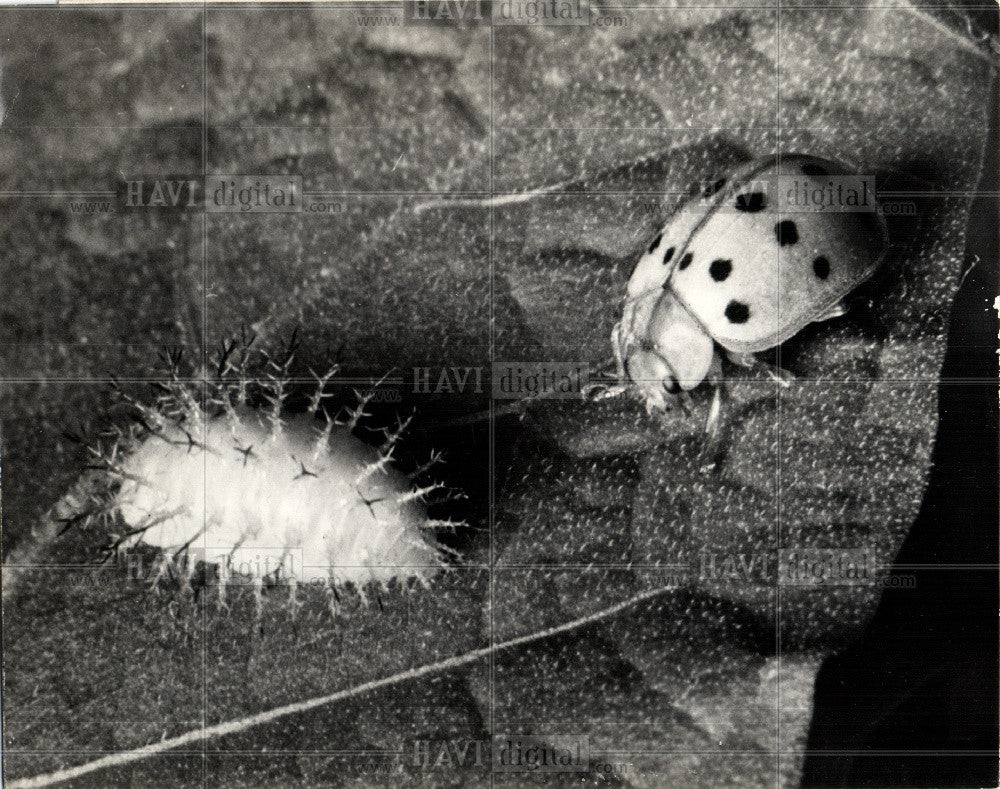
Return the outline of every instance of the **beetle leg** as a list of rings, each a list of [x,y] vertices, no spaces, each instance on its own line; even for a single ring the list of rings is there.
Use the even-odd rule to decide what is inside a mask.
[[[784,388],[788,388],[795,379],[795,375],[789,371],[779,367],[770,365],[760,362],[760,364],[769,378]]]
[[[615,324],[611,334],[611,341],[616,369],[616,384],[611,384],[599,381],[591,381],[581,387],[581,395],[585,401],[594,402],[612,398],[624,393],[628,387],[624,361],[620,342],[621,338],[621,322]]]
[[[624,393],[628,389],[627,384],[623,383],[610,384],[598,382],[592,382],[585,385],[581,388],[581,395],[583,399],[589,402],[598,402],[616,397]]]
[[[713,388],[713,395],[705,425],[705,433],[708,438],[709,442],[714,438],[718,430],[724,396],[724,388],[726,384],[723,374],[721,358],[715,351],[706,379]]]
[[[765,363],[752,354],[744,353],[743,354],[727,351],[727,358],[733,363],[739,366],[749,369],[761,368],[771,380],[786,388],[795,380],[794,374],[782,368]]]
[[[722,384],[716,384],[705,425],[705,432],[710,441],[717,434],[719,425],[723,398]]]
[[[848,311],[843,302],[837,302],[829,308],[821,315],[813,319],[813,322],[817,322],[829,320],[843,316]]]
[[[738,366],[746,368],[752,368],[757,365],[758,360],[753,354],[747,353],[739,353],[727,350],[726,354],[729,361]]]
[[[611,339],[615,359],[617,376],[620,381],[624,382],[627,378],[621,344],[621,333],[622,331],[621,322],[617,322],[612,330]]]
[[[589,382],[581,387],[581,395],[585,401],[596,402],[615,397],[627,391],[627,377],[621,345],[621,322],[617,322],[614,327],[611,334],[611,341],[616,369],[616,384],[609,384],[605,382],[597,381]],[[602,370],[607,365],[602,365]]]
[[[722,384],[724,380],[721,359],[717,353],[713,353],[712,361],[706,376],[707,381],[718,386]]]

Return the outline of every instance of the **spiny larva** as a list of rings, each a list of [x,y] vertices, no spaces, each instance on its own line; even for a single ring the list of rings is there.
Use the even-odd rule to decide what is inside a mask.
[[[675,398],[706,380],[721,378],[721,366],[715,345],[721,346],[733,362],[747,367],[756,363],[753,354],[779,345],[810,323],[844,315],[843,297],[875,272],[888,246],[887,226],[866,180],[853,177],[850,168],[839,162],[796,153],[760,159],[736,171],[681,208],[662,229],[639,260],[630,279],[623,314],[611,336],[620,380],[633,387],[649,412],[666,409]]]
[[[444,486],[434,483],[419,488],[392,465],[393,452],[409,421],[383,431],[386,441],[377,449],[354,436],[374,390],[359,399],[342,420],[326,415],[324,388],[336,370],[317,377],[306,411],[293,415],[285,413],[292,353],[280,365],[267,359],[267,374],[258,380],[246,377],[249,342],[238,364],[231,361],[236,344],[225,347],[216,380],[187,381],[177,374],[179,358],[172,358],[171,378],[155,385],[160,393],[152,405],[123,394],[135,414],[137,427],[119,432],[110,450],[91,448],[108,480],[105,492],[93,509],[121,531],[112,533],[115,551],[145,545],[159,549],[160,563],[154,581],[179,568],[188,582],[198,566],[215,568],[220,600],[225,603],[227,587],[238,581],[252,584],[259,608],[264,583],[288,584],[292,602],[301,583],[324,587],[333,613],[339,612],[340,590],[351,588],[364,600],[366,587],[383,587],[393,581],[426,583],[443,565],[443,550],[432,537],[435,529],[457,525],[428,518],[426,496]],[[417,476],[441,457],[433,454],[430,463],[411,476]],[[264,407],[250,407],[251,399]]]

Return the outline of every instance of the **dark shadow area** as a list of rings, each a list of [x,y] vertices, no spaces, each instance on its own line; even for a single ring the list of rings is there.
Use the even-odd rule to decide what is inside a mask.
[[[939,400],[940,420],[929,485],[917,519],[896,560],[896,574],[915,576],[916,588],[887,590],[866,632],[852,646],[826,660],[817,677],[814,709],[802,779],[803,786],[996,786],[998,782],[998,665],[997,654],[998,632],[998,490],[997,315],[992,306],[998,290],[997,128],[994,114],[987,143],[983,173],[970,217],[966,262],[975,263],[961,287],[952,316]],[[996,15],[993,11],[991,29],[997,30]]]

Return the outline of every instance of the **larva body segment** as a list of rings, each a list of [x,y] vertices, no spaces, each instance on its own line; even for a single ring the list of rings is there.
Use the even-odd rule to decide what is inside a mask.
[[[247,575],[278,574],[293,575],[298,582],[330,581],[362,587],[369,582],[384,584],[395,578],[430,578],[441,559],[424,534],[427,518],[423,504],[415,498],[405,476],[391,467],[382,455],[352,435],[346,426],[336,425],[326,434],[319,421],[306,413],[283,420],[281,432],[273,433],[271,424],[259,413],[242,407],[230,417],[216,416],[199,428],[192,445],[180,427],[172,426],[140,443],[121,463],[125,478],[117,495],[118,510],[126,524],[137,532],[128,544],[146,543],[171,554],[185,548],[209,563],[228,566],[229,571]]]
[[[157,396],[151,402],[115,389],[128,406],[135,423],[128,429],[112,426],[113,443],[88,446],[95,461],[89,468],[103,471],[86,510],[72,520],[85,524],[101,521],[110,538],[109,553],[147,546],[158,550],[154,586],[165,576],[180,577],[186,587],[200,566],[209,571],[198,578],[218,578],[218,600],[226,606],[226,589],[236,582],[252,584],[260,613],[264,586],[288,585],[292,603],[301,584],[322,586],[332,614],[342,613],[341,591],[353,590],[364,604],[369,594],[396,581],[405,589],[413,580],[425,585],[443,567],[445,550],[434,538],[435,531],[461,524],[428,518],[428,496],[445,486],[434,482],[418,487],[412,482],[442,458],[432,451],[431,460],[407,476],[393,466],[393,456],[410,420],[401,422],[393,429],[373,430],[366,407],[377,391],[355,392],[356,406],[341,406],[342,419],[331,419],[325,402],[334,396],[323,391],[337,369],[316,378],[311,395],[294,387],[290,373],[295,337],[282,363],[251,347],[254,339],[228,342],[216,363],[217,377],[181,375],[181,353],[165,355],[169,374],[153,386]],[[365,442],[357,435],[361,430],[385,438],[379,448]],[[288,413],[285,406],[293,400],[308,402],[305,412]],[[252,363],[264,372],[254,378],[246,373]]]

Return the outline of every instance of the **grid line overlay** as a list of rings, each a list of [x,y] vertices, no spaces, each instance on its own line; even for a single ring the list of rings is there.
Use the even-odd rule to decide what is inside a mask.
[[[496,658],[498,654],[602,621],[646,601],[655,599],[675,589],[673,585],[644,592],[600,611],[542,631],[504,641],[497,641],[493,614],[497,566],[496,525],[496,422],[500,409],[492,397],[489,404],[488,445],[488,507],[489,559],[487,563],[464,565],[461,570],[488,570],[489,608],[489,645],[435,663],[415,667],[393,675],[372,680],[325,695],[282,706],[237,720],[210,725],[208,714],[208,641],[209,625],[205,608],[201,612],[202,715],[199,729],[131,751],[75,751],[79,754],[105,755],[95,761],[37,778],[49,780],[23,779],[11,782],[11,786],[43,786],[123,764],[136,762],[167,751],[179,755],[201,755],[203,786],[209,787],[209,739],[244,730],[287,716],[370,693],[381,687],[391,686],[450,671],[482,661],[486,662],[488,673],[489,709],[488,732],[495,732]],[[404,198],[426,196],[493,198],[506,193],[496,191],[496,153],[494,145],[498,132],[525,130],[532,128],[495,125],[495,66],[497,57],[494,27],[489,25],[489,132],[488,189],[484,191],[419,191],[391,190],[364,192],[336,191],[318,191],[306,193],[313,196],[347,196],[361,198]],[[203,181],[209,176],[208,128],[238,128],[209,123],[208,15],[210,11],[268,8],[284,11],[316,7],[313,3],[230,4],[220,7],[204,0],[195,6],[202,8],[201,25],[202,116],[201,133],[201,174]],[[781,584],[775,584],[773,591],[775,618],[775,651],[779,674],[775,706],[775,741],[773,750],[642,751],[651,754],[700,753],[726,755],[743,753],[774,755],[775,785],[780,787],[785,758],[799,758],[801,752],[783,747],[781,680],[783,649],[781,641],[782,621]],[[208,218],[203,210],[199,215],[201,238],[201,303],[200,348],[202,367],[207,367],[210,346],[209,313],[210,276]],[[488,363],[492,366],[496,360],[496,332],[497,222],[495,206],[490,205],[488,218],[489,320]],[[745,9],[761,12],[771,10],[776,14],[775,33],[778,49],[775,61],[777,100],[776,114],[781,104],[782,13],[828,9],[845,10],[851,5],[798,6],[777,0],[763,5],[748,3]],[[781,388],[774,385],[776,404],[777,451],[775,467],[776,496],[775,541],[778,551],[782,550],[782,399]],[[99,191],[0,191],[0,198],[58,199],[114,197],[114,193]],[[5,384],[42,383],[107,383],[113,379],[99,377],[62,379],[50,377],[8,376],[1,381]],[[880,378],[879,383],[945,386],[949,384],[966,385],[994,383],[994,379],[914,379],[887,380]],[[396,751],[303,750],[277,751],[268,754],[314,754],[354,755],[361,754],[400,755]],[[918,194],[935,198],[969,199],[981,195],[991,196],[997,193],[970,190],[947,192],[930,191]],[[582,569],[578,564],[557,565],[505,564],[503,570]],[[365,130],[370,127],[328,126],[264,126],[252,127],[256,131],[276,128]],[[666,129],[588,128],[566,127],[564,130],[606,132],[629,130],[662,134]],[[348,14],[383,7],[364,4],[346,4],[335,8]],[[645,565],[587,565],[588,569],[638,569]],[[260,751],[212,751],[211,755],[260,755]],[[663,196],[662,192],[598,192],[604,194]],[[155,382],[168,379],[138,377],[119,380],[131,383]],[[622,7],[628,10],[659,10],[662,5],[636,5]],[[779,137],[779,156],[784,132],[790,130],[779,122],[775,127]],[[896,569],[929,569],[940,565],[923,564],[902,566]],[[630,755],[639,751],[594,751],[609,755]],[[688,565],[649,565],[659,570],[683,568]],[[685,7],[685,9],[717,9],[716,3]],[[368,379],[340,379],[340,384],[367,383]],[[203,412],[207,420],[206,389],[201,386]],[[992,8],[991,3],[960,6],[968,9]],[[43,565],[25,563],[11,566],[18,569],[36,568]],[[898,9],[897,4],[869,5],[864,7]],[[975,569],[997,569],[997,564],[985,563]],[[922,7],[955,10],[955,5],[928,6]],[[118,8],[145,8],[140,4],[121,4]],[[75,565],[44,565],[48,568],[69,567],[80,569]],[[203,548],[209,550],[207,533],[203,532]],[[203,473],[207,486],[208,476],[206,456]],[[202,385],[201,379],[190,379],[191,386]],[[496,781],[496,773],[490,772],[489,778],[491,785]],[[778,367],[782,367],[780,346],[777,352]],[[954,569],[954,565],[941,564],[940,569]],[[574,194],[591,195],[595,191],[581,191]],[[683,132],[690,133],[695,127],[684,127]],[[398,9],[396,4],[384,8]],[[841,383],[857,383],[853,379]],[[336,7],[327,5],[328,12]],[[546,131],[559,130],[550,126]],[[971,565],[959,565],[964,570]]]

